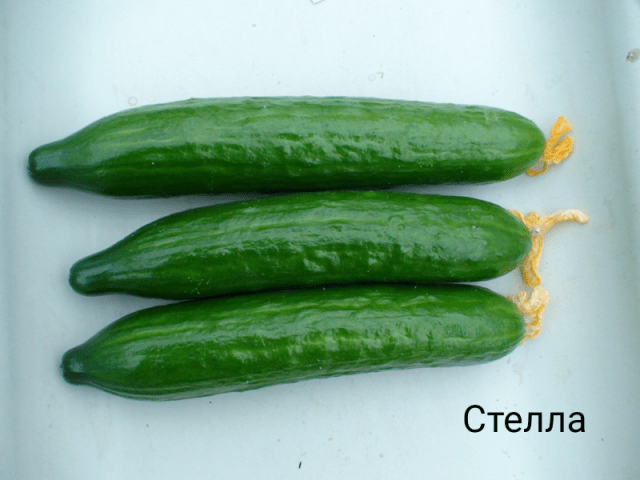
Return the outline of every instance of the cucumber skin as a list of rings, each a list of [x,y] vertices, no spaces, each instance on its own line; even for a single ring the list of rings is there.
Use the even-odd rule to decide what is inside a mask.
[[[126,110],[104,118],[61,140],[37,148],[29,155],[28,170],[33,180],[42,184],[66,186],[114,196],[149,197],[207,193],[260,192],[264,193],[363,188],[379,188],[408,184],[481,183],[505,180],[522,173],[539,159],[544,148],[545,136],[533,122],[515,113],[495,108],[381,99],[338,97],[274,97],[258,98],[195,99]]]
[[[73,384],[86,384],[120,396],[151,400],[173,400],[246,390],[310,379],[394,369],[479,364],[500,358],[511,352],[524,337],[524,322],[511,301],[486,289],[467,285],[445,286],[402,286],[381,285],[268,293],[185,302],[145,309],[121,318],[81,345],[64,353],[61,366],[64,379]]]
[[[527,228],[513,215],[497,205],[474,198],[390,192],[339,191],[295,194],[193,209],[164,217],[141,228],[110,247],[76,262],[70,269],[69,282],[75,291],[88,295],[115,293],[179,300],[272,289],[336,284],[466,282],[486,280],[505,274],[518,266],[531,247],[531,239]]]

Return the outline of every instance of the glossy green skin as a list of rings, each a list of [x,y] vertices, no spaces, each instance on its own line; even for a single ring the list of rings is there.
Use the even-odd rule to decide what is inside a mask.
[[[497,277],[517,267],[531,247],[530,235],[525,226],[510,213],[497,205],[472,198],[388,192],[340,191],[288,195],[194,209],[165,217],[143,227],[109,248],[78,261],[70,270],[70,284],[77,292],[85,294],[126,293],[140,296],[173,299],[186,299],[286,287],[377,282],[412,282],[419,283],[477,281]]]
[[[518,114],[494,108],[363,98],[276,97],[259,98],[196,99],[127,110],[102,119],[66,138],[34,150],[29,157],[28,167],[31,177],[39,183],[72,187],[109,195],[143,197],[209,193],[254,192],[282,192],[381,187],[409,184],[482,183],[508,179],[526,170],[542,155],[545,137],[534,123]]]
[[[488,290],[470,286],[400,286],[380,285],[256,294],[180,303],[143,310],[124,317],[107,327],[85,343],[67,352],[62,359],[62,373],[69,383],[90,385],[121,396],[141,399],[171,400],[245,390],[322,377],[415,367],[468,365],[491,361],[510,353],[524,336],[524,322],[512,302]]]

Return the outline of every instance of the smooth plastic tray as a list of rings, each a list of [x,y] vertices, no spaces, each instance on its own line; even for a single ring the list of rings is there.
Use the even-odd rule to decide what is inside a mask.
[[[632,51],[640,46],[640,2],[632,0],[592,1],[333,0],[217,1],[78,1],[10,0],[0,3],[0,461],[0,479],[176,479],[189,478],[334,479],[339,478],[466,479],[640,479],[640,386],[638,237],[640,63]],[[589,225],[560,224],[547,234],[541,266],[543,285],[551,294],[543,333],[501,360],[480,366],[389,372],[310,381],[248,392],[175,402],[155,403],[126,400],[92,389],[65,384],[58,369],[61,355],[122,315],[161,302],[114,295],[90,298],[73,293],[66,280],[73,261],[108,246],[150,220],[195,206],[238,200],[243,196],[190,197],[156,200],[122,200],[33,184],[25,173],[27,155],[37,146],[64,137],[100,117],[135,106],[199,97],[262,95],[346,95],[488,105],[509,109],[531,118],[547,133],[560,114],[572,123],[576,149],[566,162],[535,179],[523,175],[504,183],[471,187],[407,187],[412,191],[476,196],[510,208],[546,214],[572,207],[590,215]],[[491,412],[542,413],[546,430],[552,412],[565,414],[564,432],[557,423],[551,431],[507,432],[502,416],[495,433],[490,415],[482,432],[472,434],[464,426],[464,412],[472,404]],[[506,296],[524,287],[517,271],[485,284]],[[585,433],[569,432],[568,417],[575,411],[585,415]]]

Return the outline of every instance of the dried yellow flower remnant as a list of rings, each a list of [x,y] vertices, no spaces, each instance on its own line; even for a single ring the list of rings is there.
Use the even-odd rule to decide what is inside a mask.
[[[525,340],[534,338],[538,336],[542,330],[543,326],[543,312],[549,300],[549,293],[541,287],[537,286],[533,290],[529,299],[524,291],[516,295],[507,297],[515,304],[518,311],[525,319],[525,335],[521,343]]]
[[[532,166],[526,173],[530,176],[536,176],[545,173],[548,169],[550,165],[560,163],[569,156],[573,149],[574,142],[572,137],[567,136],[563,138],[562,137],[571,130],[571,126],[564,116],[560,116],[552,128],[550,137],[546,142],[540,162],[542,162],[542,168],[536,171]]]
[[[553,213],[553,214],[541,217],[535,212],[530,212],[525,216],[520,212],[516,210],[510,210],[518,219],[524,223],[531,233],[532,242],[532,246],[521,266],[521,271],[523,279],[527,285],[532,287],[540,285],[541,279],[538,273],[539,266],[544,243],[544,234],[554,225],[559,222],[566,221],[574,221],[584,224],[588,222],[588,217],[582,211],[571,209]]]

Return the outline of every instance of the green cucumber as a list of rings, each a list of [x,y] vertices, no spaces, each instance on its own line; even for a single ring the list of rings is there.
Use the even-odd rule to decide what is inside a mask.
[[[151,197],[202,193],[279,192],[385,187],[408,184],[479,183],[500,181],[516,176],[533,165],[542,154],[545,136],[534,123],[518,114],[495,108],[381,99],[332,97],[277,97],[273,98],[240,98],[198,99],[129,109],[104,118],[63,139],[34,149],[29,158],[28,170],[32,178],[38,183],[71,187],[114,196]]]
[[[409,282],[420,283],[478,281],[497,277],[517,267],[531,247],[530,233],[521,221],[500,206],[473,198],[376,191],[338,191],[295,194],[198,208],[170,215],[142,227],[111,247],[76,262],[71,269],[69,279],[72,288],[83,294],[126,293],[140,296],[173,299],[187,299],[270,289],[331,284]]]
[[[88,385],[125,397],[154,400],[172,400],[245,390],[323,377],[416,367],[469,365],[495,360],[510,353],[525,336],[524,320],[509,300],[486,289],[467,285],[447,286],[405,286],[380,285],[264,293],[178,303],[145,309],[129,315],[111,324],[85,343],[66,352],[62,360],[63,377],[70,383]]]

